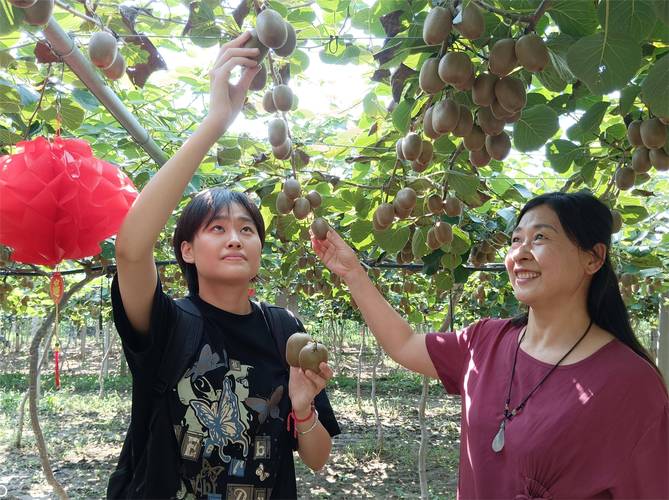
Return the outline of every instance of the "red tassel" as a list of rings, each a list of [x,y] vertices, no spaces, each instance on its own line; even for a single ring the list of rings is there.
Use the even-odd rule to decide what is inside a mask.
[[[54,352],[55,368],[55,386],[56,390],[60,390],[60,383],[59,362],[59,344],[56,344]]]

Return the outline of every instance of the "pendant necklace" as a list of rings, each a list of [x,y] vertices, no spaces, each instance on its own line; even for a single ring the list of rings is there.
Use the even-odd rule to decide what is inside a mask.
[[[492,442],[492,450],[497,453],[501,452],[504,447],[505,437],[505,428],[507,421],[511,421],[513,417],[520,413],[532,395],[554,371],[560,364],[578,345],[588,333],[593,323],[592,319],[585,331],[576,343],[572,347],[547,373],[527,395],[518,406],[510,411],[511,392],[513,379],[515,372],[518,351],[526,332],[526,327],[518,343],[515,351],[507,398],[505,404],[504,415],[501,421],[500,426]]]

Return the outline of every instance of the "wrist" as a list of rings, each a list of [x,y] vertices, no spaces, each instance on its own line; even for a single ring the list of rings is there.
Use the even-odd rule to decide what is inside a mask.
[[[219,120],[215,120],[208,115],[201,123],[197,130],[196,134],[197,133],[201,134],[205,137],[210,141],[212,145],[216,143],[221,136],[227,131],[227,124]]]
[[[298,420],[307,420],[313,411],[313,402],[303,407],[293,407],[293,411],[295,416]]]
[[[349,288],[365,280],[365,279],[369,279],[362,265],[359,262],[355,267],[344,276],[342,278]]]

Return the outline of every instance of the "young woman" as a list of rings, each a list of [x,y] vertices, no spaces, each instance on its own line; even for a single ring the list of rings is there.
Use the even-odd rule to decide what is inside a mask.
[[[311,240],[316,253],[326,266],[346,282],[369,327],[391,358],[412,371],[440,379],[448,393],[462,396],[460,461],[458,491],[460,498],[669,498],[669,403],[664,381],[633,333],[608,254],[611,241],[612,218],[609,209],[588,193],[550,193],[531,200],[522,210],[505,263],[516,297],[530,308],[527,315],[518,319],[484,319],[456,333],[416,334],[380,294],[368,278],[351,248],[332,230],[324,241]]]
[[[287,367],[275,341],[281,338],[279,329],[301,329],[301,323],[282,309],[279,324],[267,320],[268,313],[249,300],[248,290],[259,269],[266,228],[259,210],[245,195],[216,188],[198,193],[185,209],[178,222],[173,239],[175,254],[188,283],[190,301],[201,319],[202,330],[178,331],[183,309],[162,291],[153,256],[154,244],[202,159],[239,113],[251,81],[257,72],[256,49],[243,48],[247,33],[223,46],[212,68],[209,115],[177,153],[157,173],[144,188],[120,229],[116,243],[117,274],[112,289],[114,317],[133,376],[133,401],[131,425],[120,464],[111,479],[108,495],[153,498],[296,498],[296,483],[292,450],[296,449],[304,463],[314,470],[322,468],[330,456],[331,436],[340,432],[323,387],[333,374],[327,363],[320,364],[320,374]],[[185,335],[197,343],[184,368],[179,368],[170,355]],[[156,382],[164,370],[173,370],[175,383],[162,396],[157,395]],[[238,66],[245,67],[237,85],[229,83],[231,71]]]

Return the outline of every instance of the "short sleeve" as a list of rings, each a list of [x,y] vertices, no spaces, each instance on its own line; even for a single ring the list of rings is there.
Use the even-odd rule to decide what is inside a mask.
[[[645,432],[623,464],[615,477],[615,484],[611,491],[614,498],[665,499],[669,498],[669,402],[655,421]]]
[[[460,395],[461,391],[463,374],[469,358],[472,339],[485,319],[456,332],[438,332],[426,334],[426,347],[440,380],[449,394]]]
[[[160,280],[158,278],[152,305],[149,330],[148,334],[140,334],[132,326],[127,316],[122,300],[118,283],[118,275],[115,275],[112,284],[111,293],[113,317],[115,325],[121,339],[128,365],[134,377],[138,377],[147,382],[152,379],[161,360],[170,335],[173,329],[169,327],[174,323],[176,312],[176,306],[173,300],[162,291]]]

